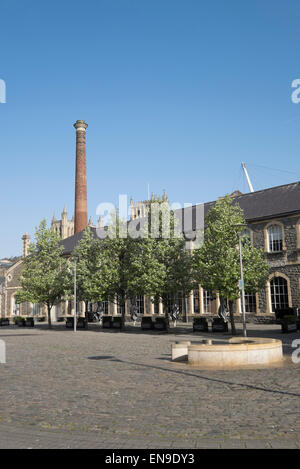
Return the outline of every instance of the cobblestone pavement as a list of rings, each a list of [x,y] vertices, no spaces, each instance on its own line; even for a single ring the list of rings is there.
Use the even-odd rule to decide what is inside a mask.
[[[269,368],[229,370],[203,370],[183,364],[175,364],[170,361],[171,343],[177,340],[201,341],[202,337],[222,340],[225,336],[217,334],[193,335],[190,326],[180,325],[167,334],[156,332],[142,332],[138,327],[128,326],[124,332],[103,330],[94,324],[89,330],[69,331],[62,325],[57,325],[49,332],[44,325],[39,325],[33,329],[19,328],[13,326],[0,328],[0,339],[5,340],[7,349],[7,364],[0,364],[0,448],[205,448],[246,448],[300,448],[300,366],[291,362],[291,341],[296,338],[300,339],[300,333],[282,335],[278,326],[248,325],[249,335],[281,338],[284,344],[285,360],[283,365]]]

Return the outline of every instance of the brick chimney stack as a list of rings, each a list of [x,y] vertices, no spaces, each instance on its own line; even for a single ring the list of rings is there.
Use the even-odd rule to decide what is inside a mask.
[[[74,126],[76,130],[76,165],[75,188],[75,214],[74,233],[79,232],[86,228],[88,222],[87,215],[87,193],[86,170],[86,144],[85,139],[86,129],[88,126],[84,120],[77,120]]]

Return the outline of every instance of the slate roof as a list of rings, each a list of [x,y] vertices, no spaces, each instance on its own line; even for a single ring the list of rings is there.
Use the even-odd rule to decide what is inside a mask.
[[[297,182],[274,187],[250,193],[234,196],[233,200],[243,209],[245,218],[248,223],[261,220],[265,220],[300,213],[300,182]],[[61,242],[64,247],[63,255],[69,255],[82,237],[82,231],[70,237],[65,239]],[[181,209],[175,212],[183,214],[188,210],[192,211],[192,231],[199,228],[196,218],[196,210],[200,206],[194,206],[189,209]],[[215,201],[204,203],[204,216],[209,210],[215,203]],[[92,228],[92,231],[96,238],[96,228]]]

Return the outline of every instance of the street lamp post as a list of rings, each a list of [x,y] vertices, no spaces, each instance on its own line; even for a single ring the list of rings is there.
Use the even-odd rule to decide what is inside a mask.
[[[247,337],[246,321],[245,302],[245,297],[244,282],[243,267],[242,252],[242,248],[241,235],[239,232],[239,245],[240,265],[240,269],[241,275],[240,284],[240,288],[242,293],[241,297],[242,303],[242,308],[243,326],[243,337]]]
[[[240,267],[240,277],[239,288],[241,292],[242,313],[243,331],[243,337],[247,337],[246,319],[245,304],[245,299],[244,280],[243,265],[242,252],[242,248],[241,233],[238,233],[239,243],[239,247]],[[248,225],[244,224],[237,224],[233,226],[240,227],[245,227]]]
[[[77,317],[76,310],[77,300],[76,295],[77,291],[76,280],[76,260],[74,260],[74,332],[76,332],[76,327]]]

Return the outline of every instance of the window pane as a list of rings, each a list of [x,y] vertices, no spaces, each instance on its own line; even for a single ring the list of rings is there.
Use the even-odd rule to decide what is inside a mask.
[[[200,309],[199,294],[199,289],[195,290],[194,290],[193,294],[194,308],[194,313],[196,313],[196,314],[200,313]]]
[[[255,313],[256,313],[257,309],[256,300],[256,295],[251,293],[245,293],[245,308],[246,312]]]
[[[273,225],[268,228],[269,246],[269,250],[270,252],[274,252],[281,251],[282,249],[282,230],[280,226],[278,225]]]
[[[281,309],[287,308],[289,306],[288,297],[288,290],[287,281],[282,277],[275,277],[270,281],[271,299],[272,307],[272,311],[275,311],[276,308]]]

